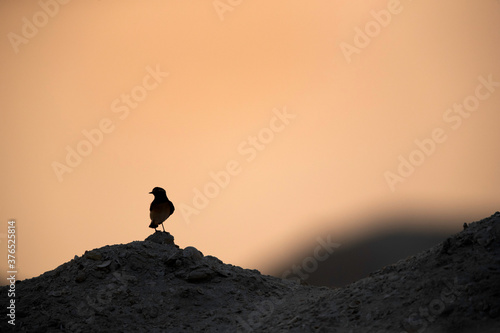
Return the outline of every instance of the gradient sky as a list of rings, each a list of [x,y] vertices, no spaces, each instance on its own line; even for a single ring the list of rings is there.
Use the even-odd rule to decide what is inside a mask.
[[[62,5],[54,0],[30,1],[1,0],[0,5],[0,110],[1,188],[0,193],[1,253],[6,253],[7,220],[16,219],[18,279],[36,276],[96,247],[145,239],[148,235],[150,192],[154,186],[164,187],[177,210],[164,225],[181,247],[193,246],[230,264],[267,271],[271,265],[327,231],[333,239],[385,226],[368,224],[384,216],[401,215],[460,216],[457,225],[437,225],[433,227],[454,229],[463,222],[486,217],[500,209],[500,84],[483,85],[480,78],[500,83],[500,2],[495,0],[473,1],[327,1],[311,3],[300,1],[243,1],[233,6],[226,1],[122,1],[74,0]],[[401,157],[418,164],[410,174],[398,175]],[[66,149],[83,151],[86,155],[69,167]],[[206,208],[195,193],[209,190]],[[427,145],[427,155],[419,151],[415,139]],[[214,186],[213,174],[218,174],[224,187]],[[473,111],[457,111],[464,100]],[[386,175],[402,177],[391,186]],[[228,179],[220,176],[229,166],[232,172]],[[90,143],[84,133],[94,133],[94,144]],[[439,143],[429,143],[436,130]],[[289,119],[275,118],[286,111]],[[6,260],[1,260],[0,269],[5,272]]]

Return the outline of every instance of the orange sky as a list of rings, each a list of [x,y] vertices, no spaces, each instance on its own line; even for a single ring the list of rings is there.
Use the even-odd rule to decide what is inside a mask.
[[[500,186],[500,130],[500,12],[499,1],[371,1],[360,4],[349,1],[303,2],[243,1],[231,7],[228,1],[64,1],[48,0],[24,2],[5,0],[0,3],[0,110],[0,147],[2,154],[0,204],[2,254],[6,251],[7,220],[16,218],[18,279],[35,276],[93,248],[147,238],[152,231],[148,226],[149,191],[156,186],[164,187],[177,210],[165,225],[181,247],[192,246],[232,264],[265,270],[302,244],[328,229],[336,236],[364,231],[371,218],[393,214],[459,215],[466,221],[485,217],[499,210]],[[419,164],[405,176],[397,173],[401,158]],[[68,150],[79,151],[80,159],[66,161]],[[211,195],[204,203],[196,196],[197,191]],[[212,174],[218,174],[223,188],[215,183]],[[233,175],[222,176],[229,165]],[[0,262],[2,274],[6,269],[6,260]]]

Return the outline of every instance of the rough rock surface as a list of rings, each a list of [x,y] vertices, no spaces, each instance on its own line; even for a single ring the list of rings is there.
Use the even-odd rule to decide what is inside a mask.
[[[249,270],[223,263],[215,257],[205,256],[192,246],[180,250],[169,233],[157,232],[142,241],[104,247],[90,251],[38,277],[16,282],[16,331],[27,332],[383,332],[500,332],[500,212],[492,216],[471,224],[461,232],[435,247],[382,269],[359,281],[342,288],[335,289],[299,285],[294,282],[262,275],[257,270]],[[0,332],[7,332],[12,329],[5,317],[0,323]],[[1,304],[6,304],[7,287],[1,287]]]

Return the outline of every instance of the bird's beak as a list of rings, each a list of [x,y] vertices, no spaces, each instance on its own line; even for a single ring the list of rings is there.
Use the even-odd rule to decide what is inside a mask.
[[[153,194],[153,192],[149,192],[149,194]]]

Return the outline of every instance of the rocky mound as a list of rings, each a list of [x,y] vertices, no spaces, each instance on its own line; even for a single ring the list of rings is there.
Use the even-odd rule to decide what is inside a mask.
[[[16,282],[15,331],[28,332],[297,332],[500,332],[500,212],[492,216],[471,224],[461,232],[435,247],[373,273],[368,277],[342,288],[335,289],[299,285],[295,282],[262,275],[257,270],[249,270],[223,263],[215,257],[205,256],[192,246],[180,250],[169,233],[156,232],[145,240],[95,249],[35,278]],[[0,331],[5,332],[13,329],[5,317],[0,323]],[[8,304],[7,286],[1,288],[1,304]]]

